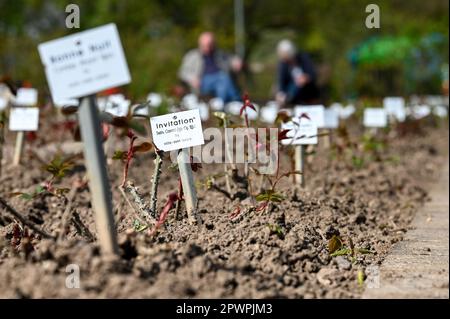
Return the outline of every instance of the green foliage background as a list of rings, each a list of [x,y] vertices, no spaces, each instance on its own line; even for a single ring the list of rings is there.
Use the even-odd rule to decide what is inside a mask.
[[[406,86],[394,84],[403,81],[403,64],[399,61],[392,64],[375,80],[392,82],[377,89],[372,70],[379,71],[387,66],[374,64],[353,69],[348,58],[348,52],[361,42],[376,36],[407,37],[413,41],[433,32],[441,32],[446,42],[439,53],[448,61],[448,0],[379,0],[375,1],[349,0],[244,0],[246,25],[246,58],[251,72],[243,84],[255,98],[266,99],[270,96],[276,66],[275,47],[278,40],[287,37],[295,41],[301,49],[311,52],[320,71],[322,81],[328,89],[328,97],[334,99],[344,99],[354,94],[388,94],[393,85],[397,94],[408,94]],[[28,79],[37,87],[45,86],[46,82],[37,52],[37,44],[78,30],[65,29],[65,6],[70,3],[78,3],[81,13],[81,29],[86,29],[114,21],[118,26],[132,75],[133,83],[126,88],[129,95],[135,98],[141,98],[151,91],[168,92],[176,82],[176,72],[184,52],[195,46],[198,34],[204,30],[216,31],[220,47],[234,51],[234,20],[232,0],[130,0],[126,1],[100,0],[0,0],[0,74],[7,74],[16,79]],[[379,4],[381,11],[381,29],[367,29],[364,24],[367,14],[364,9],[369,2]],[[439,82],[430,86],[429,90],[439,92]]]

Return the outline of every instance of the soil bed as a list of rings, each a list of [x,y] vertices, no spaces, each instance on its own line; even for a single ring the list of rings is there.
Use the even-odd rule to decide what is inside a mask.
[[[56,243],[33,236],[16,241],[17,223],[0,207],[0,297],[50,298],[54,297],[171,298],[181,297],[202,298],[358,298],[365,289],[358,284],[357,273],[369,265],[381,263],[392,244],[403,239],[416,210],[427,200],[427,187],[436,179],[442,165],[447,160],[448,132],[447,124],[441,124],[439,128],[425,127],[422,133],[399,137],[392,137],[381,161],[369,161],[360,169],[348,162],[330,157],[330,150],[319,148],[312,162],[307,165],[307,188],[297,191],[290,180],[282,180],[279,189],[286,199],[268,212],[252,212],[233,222],[228,218],[237,204],[244,206],[251,203],[244,193],[239,198],[231,200],[215,189],[198,188],[200,213],[203,223],[197,227],[189,225],[187,219],[175,220],[172,211],[167,222],[153,239],[146,232],[133,232],[134,213],[123,199],[118,189],[122,176],[122,163],[114,162],[109,166],[122,258],[113,261],[100,257],[97,243],[88,241],[72,224],[65,239]],[[5,168],[0,180],[0,193],[14,208],[47,232],[57,236],[63,224],[64,200],[49,196],[40,197],[29,201],[8,197],[10,193],[18,191],[31,191],[49,175],[40,168],[42,164],[35,157],[26,157],[22,168]],[[129,177],[145,195],[149,193],[153,162],[150,154],[138,156],[132,164]],[[355,247],[369,250],[370,254],[358,254],[355,260],[345,256],[331,257],[328,250],[328,240],[339,233],[344,239],[350,237]],[[95,227],[89,200],[89,191],[85,189],[77,193],[73,207],[83,223],[95,237]],[[160,211],[169,193],[177,190],[177,176],[167,167],[171,164],[165,161],[160,183],[158,207]],[[81,272],[80,289],[66,289],[66,268],[70,263],[79,265]],[[223,170],[223,165],[205,165],[195,176],[197,182]],[[38,139],[31,148],[36,149],[53,142],[50,134],[46,134],[45,141]],[[69,179],[84,176],[84,167],[80,164]],[[291,165],[283,154],[282,172]],[[118,149],[126,149],[126,138],[116,144]],[[223,178],[216,185],[221,189],[225,189]]]

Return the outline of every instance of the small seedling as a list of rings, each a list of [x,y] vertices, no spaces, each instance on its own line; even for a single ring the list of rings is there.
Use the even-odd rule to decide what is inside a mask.
[[[283,229],[280,225],[276,224],[272,224],[268,223],[267,226],[272,234],[276,234],[280,239],[283,239],[285,234]]]
[[[328,242],[328,247],[329,253],[331,257],[342,256],[348,256],[352,257],[352,261],[356,261],[356,254],[369,254],[373,253],[369,250],[364,248],[355,248],[351,238],[347,236],[348,246],[345,246],[343,241],[341,237],[334,234]]]
[[[77,156],[72,156],[64,158],[60,155],[56,155],[54,159],[48,164],[41,168],[51,174],[51,177],[40,185],[36,187],[33,193],[15,192],[10,195],[13,196],[20,196],[21,199],[28,200],[34,199],[37,197],[45,194],[49,194],[58,197],[64,197],[65,194],[69,192],[69,188],[54,187],[55,183],[60,183],[63,178],[73,169],[74,165],[74,161]]]
[[[137,137],[131,130],[128,130],[127,136],[129,139],[129,147],[127,151],[121,151],[119,150],[114,152],[113,159],[116,160],[121,160],[124,162],[123,177],[121,185],[122,189],[124,187],[127,180],[129,168],[130,164],[136,153],[140,153],[147,152],[153,149],[153,145],[148,142],[144,142],[139,145],[134,145]]]

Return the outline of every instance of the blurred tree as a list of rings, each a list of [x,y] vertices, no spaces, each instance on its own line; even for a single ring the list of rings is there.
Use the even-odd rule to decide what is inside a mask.
[[[70,3],[79,4],[81,14],[81,28],[85,29],[114,21],[118,26],[132,75],[132,84],[127,87],[128,93],[135,98],[143,98],[150,90],[168,92],[176,82],[176,72],[184,52],[195,46],[198,34],[204,30],[211,30],[216,32],[220,46],[228,50],[234,50],[233,0],[170,0],[154,0],[150,1],[132,0],[0,0],[0,73],[7,74],[16,79],[29,79],[36,86],[46,86],[36,47],[38,43],[80,30],[65,29],[65,6]],[[381,10],[381,29],[367,29],[364,24],[367,1],[359,0],[245,0],[246,40],[246,58],[252,77],[251,81],[243,84],[257,99],[268,99],[273,81],[276,64],[275,48],[278,40],[289,36],[301,49],[311,52],[317,64],[326,95],[334,99],[344,99],[356,94],[366,93],[367,85],[358,85],[360,74],[352,72],[352,66],[347,57],[352,48],[375,36],[382,37],[388,36],[416,40],[433,33],[441,33],[448,47],[448,0],[377,0]],[[392,83],[401,82],[404,72],[400,72],[404,66],[401,62],[392,62],[389,73],[379,73],[380,78],[393,77]],[[439,91],[439,85],[431,81],[426,90]],[[448,62],[448,48],[436,53],[444,57],[443,62]],[[419,89],[400,85],[400,93]],[[381,95],[389,93],[381,86],[375,93]],[[395,43],[392,52],[402,51]],[[380,67],[376,65],[370,65],[375,73]],[[407,72],[416,73],[413,64]]]

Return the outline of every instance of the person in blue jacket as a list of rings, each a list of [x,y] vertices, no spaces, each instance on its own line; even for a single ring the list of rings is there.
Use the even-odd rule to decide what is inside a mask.
[[[319,91],[316,82],[317,77],[315,68],[308,54],[300,52],[298,52],[294,44],[289,40],[283,40],[278,43],[277,49],[277,53],[279,61],[277,73],[277,85],[276,100],[283,105],[286,104],[311,104],[316,103],[319,97]]]

